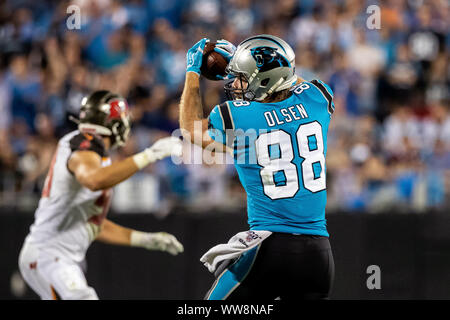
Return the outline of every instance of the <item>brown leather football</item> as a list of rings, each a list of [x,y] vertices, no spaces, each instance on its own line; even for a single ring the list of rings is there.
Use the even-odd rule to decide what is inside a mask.
[[[226,60],[223,56],[218,53],[214,51],[215,42],[207,42],[204,49],[203,56],[202,65],[200,71],[201,71],[201,75],[210,80],[221,80],[216,77],[218,75],[225,76],[226,74],[225,70],[228,64]]]

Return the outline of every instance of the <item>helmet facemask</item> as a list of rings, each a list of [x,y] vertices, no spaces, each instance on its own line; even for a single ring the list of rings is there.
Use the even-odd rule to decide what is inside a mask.
[[[127,141],[129,136],[130,130],[130,117],[128,109],[128,105],[124,99],[118,99],[118,101],[114,98],[106,103],[110,106],[110,114],[108,115],[109,121],[108,127],[110,127],[111,133],[110,137],[111,139],[111,148],[113,149],[124,146]],[[118,115],[113,116],[113,107]]]
[[[254,92],[249,89],[250,85],[249,84],[248,78],[244,73],[234,72],[230,69],[227,69],[227,72],[230,76],[231,80],[227,82],[224,86],[225,94],[226,92],[227,99],[232,100],[241,100],[250,101],[254,100],[255,96]],[[232,86],[236,80],[239,82],[239,87]]]
[[[111,128],[111,148],[113,149],[121,147],[126,143],[129,137],[130,130],[130,126],[129,121],[127,116],[123,116],[121,121],[115,121]]]

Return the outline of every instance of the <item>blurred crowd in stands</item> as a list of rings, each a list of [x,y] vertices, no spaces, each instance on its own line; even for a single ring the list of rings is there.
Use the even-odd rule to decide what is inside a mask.
[[[107,89],[118,92],[128,98],[134,119],[132,140],[115,157],[124,157],[143,149],[159,138],[178,128],[178,105],[184,81],[186,51],[200,38],[225,39],[237,44],[248,36],[265,33],[276,35],[286,40],[296,51],[296,73],[307,80],[318,78],[328,83],[333,90],[336,108],[328,135],[327,167],[328,211],[379,212],[427,212],[432,209],[448,209],[450,205],[450,117],[449,102],[450,8],[448,0],[392,0],[378,1],[344,0],[128,0],[87,0],[69,1],[47,0],[4,0],[0,4],[0,204],[34,209],[58,138],[77,127],[68,118],[77,115],[82,97],[95,89]],[[113,208],[119,212],[153,211],[163,216],[175,205],[191,206],[202,212],[229,207],[245,208],[245,195],[232,165],[175,165],[169,159],[159,162],[117,187]],[[202,90],[206,116],[216,103],[224,101],[223,82],[202,80]],[[366,9],[372,4],[380,8],[381,26],[372,30],[367,22],[373,12]],[[80,12],[80,29],[69,29],[67,20],[74,13],[67,8],[75,4]]]

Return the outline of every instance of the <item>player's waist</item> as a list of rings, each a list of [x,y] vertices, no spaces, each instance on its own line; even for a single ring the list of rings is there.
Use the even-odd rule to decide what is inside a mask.
[[[272,232],[271,236],[278,239],[283,240],[293,240],[306,241],[313,240],[328,239],[328,237],[326,236],[317,235],[313,234],[302,234],[294,233],[276,232]]]
[[[299,253],[303,252],[314,251],[331,250],[330,242],[328,237],[324,236],[314,235],[273,232],[264,242],[264,246],[271,251],[275,252],[286,253]]]
[[[48,254],[60,257],[64,257],[79,262],[83,260],[90,245],[90,241],[86,241],[86,238],[82,239],[72,239],[60,236],[58,237],[44,239],[35,234],[29,234],[26,238],[25,243],[33,245],[37,249]]]
[[[327,231],[325,219],[318,221],[307,221],[303,222],[299,221],[292,221],[280,219],[281,220],[249,219],[250,230],[265,230],[277,233],[284,233],[284,234],[321,236],[328,237],[329,235]]]
[[[88,224],[80,222],[68,229],[60,229],[52,225],[32,225],[29,233],[27,237],[28,241],[38,244],[50,245],[54,247],[62,247],[72,251],[84,251],[90,244],[92,242],[89,235]]]
[[[317,236],[329,238],[329,234],[325,227],[321,228],[313,229],[305,229],[300,227],[280,226],[258,226],[256,227],[251,227],[250,230],[265,230],[270,231],[274,233],[286,234],[296,236]]]

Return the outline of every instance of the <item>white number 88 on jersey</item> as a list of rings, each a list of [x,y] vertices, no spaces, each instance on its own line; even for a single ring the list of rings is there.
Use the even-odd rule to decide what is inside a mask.
[[[297,166],[293,162],[295,156],[294,154],[293,141],[297,141],[299,156],[304,159],[301,164],[301,169],[303,184],[306,189],[315,193],[326,189],[325,160],[322,127],[317,121],[300,125],[293,140],[288,132],[281,130],[277,130],[261,134],[255,142],[258,163],[261,167],[260,174],[264,192],[269,198],[273,200],[293,197],[299,191],[299,179]],[[270,148],[277,145],[279,148],[279,157],[273,157],[270,153]],[[284,174],[284,182],[280,184],[275,183],[275,174],[280,173]],[[320,166],[320,173],[318,177],[313,167]],[[315,141],[315,146],[311,148],[311,141]]]

